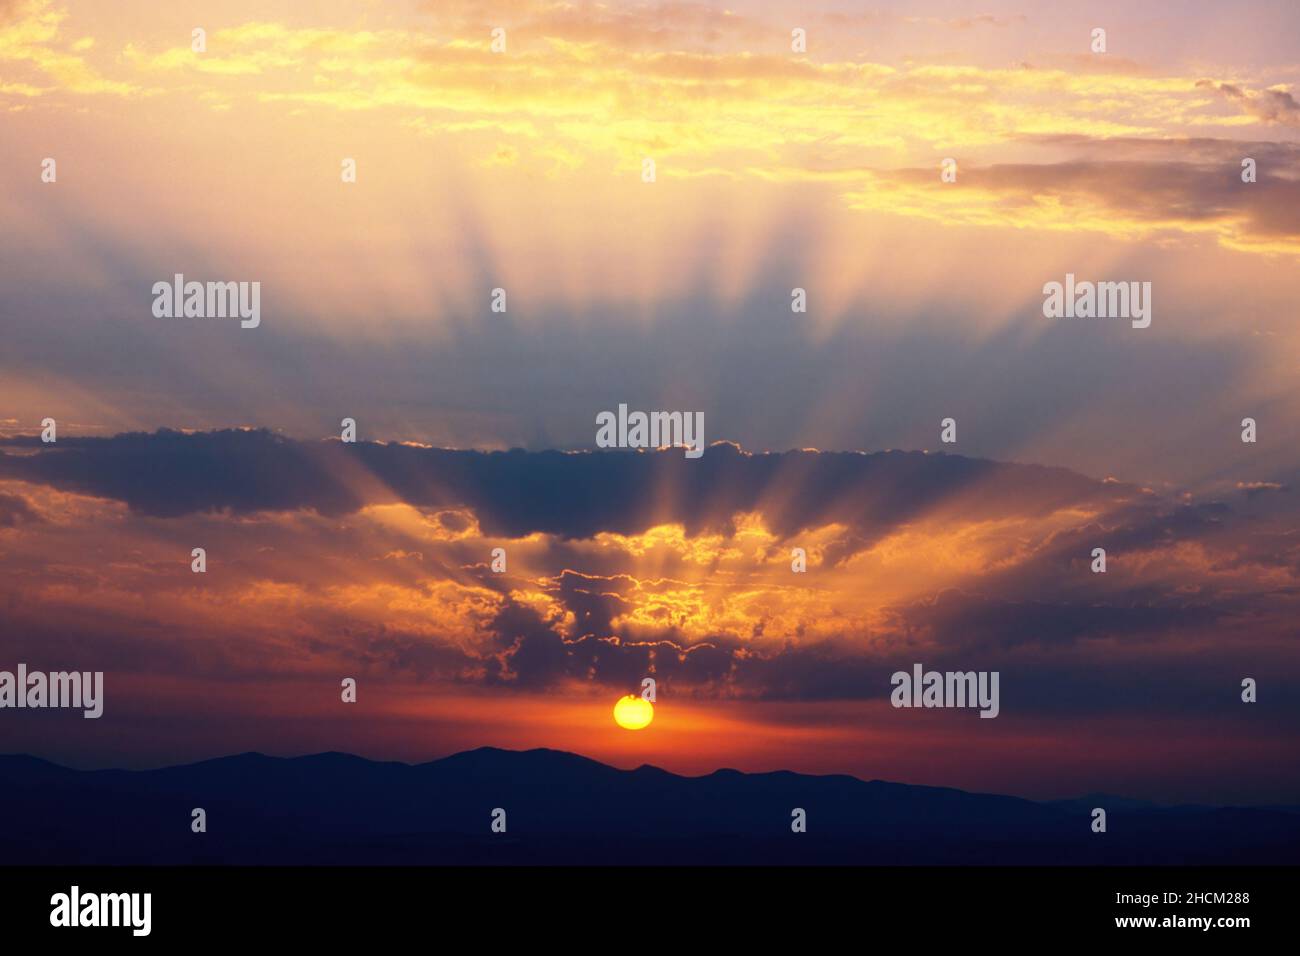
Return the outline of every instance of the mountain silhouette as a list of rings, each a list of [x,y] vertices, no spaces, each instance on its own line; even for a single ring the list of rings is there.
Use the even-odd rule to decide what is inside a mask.
[[[789,772],[747,773],[726,769],[690,778],[645,765],[629,772],[562,751],[482,748],[423,764],[379,762],[336,752],[287,759],[248,753],[163,769],[78,771],[29,756],[0,756],[0,858],[11,864],[731,864],[1293,864],[1300,861],[1300,815],[1292,808],[1160,807],[1104,795],[1049,803],[942,788]],[[1107,833],[1091,832],[1093,805],[1107,809]],[[191,811],[205,810],[207,832],[191,832]],[[791,832],[794,809],[806,811],[806,833]],[[505,833],[490,829],[496,809],[505,810]]]

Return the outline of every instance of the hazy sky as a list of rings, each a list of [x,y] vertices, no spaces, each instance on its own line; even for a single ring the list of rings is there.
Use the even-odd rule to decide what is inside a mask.
[[[1268,676],[1295,694],[1300,333],[1294,303],[1300,280],[1300,7],[1293,3],[932,3],[173,2],[0,1],[0,607],[17,653],[114,671],[119,721],[65,721],[52,744],[36,714],[7,718],[0,745],[102,766],[259,750],[338,749],[415,759],[478,744],[560,746],[631,765],[813,769],[1055,796],[1102,789],[1173,798],[1297,800],[1296,705],[1245,714],[1233,691],[1242,675]],[[1003,717],[989,722],[890,711],[880,682],[911,657],[1005,671]],[[594,447],[596,414],[619,406],[703,411],[709,450],[703,463],[541,454]],[[244,330],[237,319],[155,318],[153,284],[185,279],[261,283],[261,326]],[[1151,282],[1152,320],[1044,318],[1043,284],[1078,279]],[[673,688],[650,737],[633,739],[607,721],[608,703],[650,666]],[[364,721],[332,704],[339,674],[365,674]],[[349,457],[333,441],[345,416],[371,441]],[[1101,543],[1115,553],[1107,576],[1090,574],[1086,555]],[[816,573],[792,579],[791,547],[808,547]],[[956,455],[1070,470],[983,469]],[[504,579],[484,567],[494,545],[513,555]],[[58,448],[32,441],[46,416],[58,420]],[[195,544],[213,554],[206,579],[188,572]],[[767,454],[941,450],[941,456]],[[1258,443],[1240,441],[1242,418],[1258,420]],[[957,444],[938,440],[945,417],[957,419]],[[807,313],[791,312],[793,288],[806,290]]]
[[[1300,108],[1288,90],[1296,80],[1294,4],[1075,4],[818,6],[506,2],[486,16],[480,3],[220,4],[121,5],[12,0],[0,5],[3,368],[10,430],[29,430],[49,414],[91,435],[137,428],[256,425],[319,438],[350,414],[368,437],[463,447],[591,447],[595,412],[618,405],[703,409],[710,434],[756,450],[937,448],[939,419],[957,417],[963,452],[1068,465],[1097,476],[1193,483],[1216,479],[1244,415],[1260,419],[1263,439],[1248,465],[1269,480],[1297,464],[1294,290],[1300,286]],[[1112,320],[1044,320],[1042,285],[1065,276],[1153,282],[1153,325],[1138,331]],[[151,286],[180,272],[192,279],[261,281],[262,327],[153,318]],[[938,164],[950,156],[960,164],[957,184],[939,182]],[[1259,182],[1240,183],[1241,157],[1258,160]],[[791,288],[807,289],[809,312],[791,314]],[[1092,27],[1107,29],[1108,53],[1090,53]],[[808,54],[789,52],[793,28],[807,30]],[[207,53],[190,52],[190,30],[207,29]],[[508,313],[490,312],[491,289],[507,290]],[[42,158],[57,159],[58,183],[40,181]],[[341,183],[342,158],[357,160],[357,183]],[[493,26],[506,28],[506,52],[489,51]],[[656,161],[656,183],[641,182],[642,159]]]

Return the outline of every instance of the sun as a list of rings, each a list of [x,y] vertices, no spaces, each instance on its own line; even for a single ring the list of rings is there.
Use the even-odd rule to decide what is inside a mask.
[[[653,719],[654,711],[652,704],[643,698],[633,695],[628,695],[618,700],[614,707],[613,712],[615,721],[619,726],[629,730],[639,730],[650,724]]]

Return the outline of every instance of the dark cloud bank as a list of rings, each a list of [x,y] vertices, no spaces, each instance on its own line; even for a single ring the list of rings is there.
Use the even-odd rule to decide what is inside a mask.
[[[102,438],[63,438],[53,447],[28,438],[8,442],[21,453],[0,454],[0,476],[124,502],[136,513],[169,518],[204,512],[248,513],[308,509],[331,516],[351,513],[368,504],[401,501],[422,509],[469,507],[487,534],[521,536],[538,531],[576,539],[606,531],[633,535],[662,522],[681,522],[690,533],[727,528],[734,513],[761,510],[775,532],[783,535],[837,521],[865,531],[892,528],[957,495],[969,517],[1043,513],[1072,504],[1114,504],[1139,494],[1132,486],[1095,481],[1061,468],[1010,464],[953,455],[893,451],[870,454],[805,451],[751,455],[725,443],[712,446],[700,460],[686,460],[681,451],[588,453],[450,450],[375,443],[303,442],[259,430],[228,430],[194,434],[164,430]]]

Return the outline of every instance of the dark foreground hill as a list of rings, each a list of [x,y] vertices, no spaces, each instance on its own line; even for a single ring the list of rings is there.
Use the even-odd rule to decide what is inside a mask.
[[[1300,862],[1300,813],[1276,808],[1162,808],[1118,798],[1047,803],[947,789],[786,772],[748,774],[724,769],[703,777],[682,777],[649,766],[625,772],[573,754],[548,750],[518,752],[484,748],[424,764],[385,763],[336,753],[286,759],[251,753],[152,771],[72,771],[29,756],[0,756],[0,864],[303,864],[588,863],[644,865],[730,863],[828,864],[1272,864]],[[1108,833],[1090,832],[1092,805],[1108,811]],[[191,832],[191,810],[206,810],[207,833]],[[792,810],[806,810],[807,833],[791,832]],[[506,833],[491,832],[495,809],[505,810]]]

